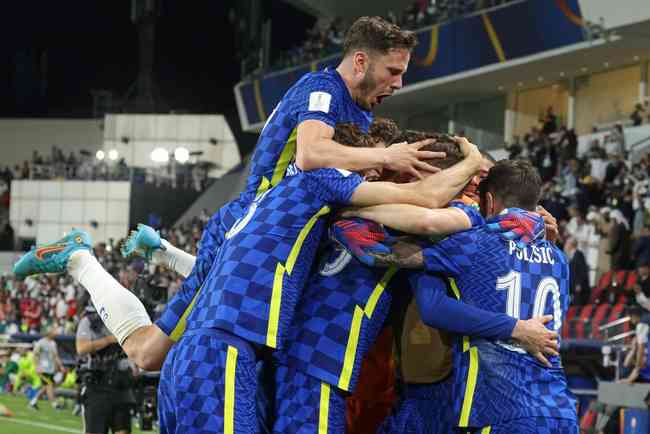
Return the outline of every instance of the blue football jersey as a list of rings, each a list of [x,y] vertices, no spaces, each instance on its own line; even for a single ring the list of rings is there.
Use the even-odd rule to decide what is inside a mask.
[[[257,197],[248,208],[245,215],[235,223],[227,234],[187,319],[187,329],[219,328],[253,342],[275,348],[281,348],[287,329],[293,318],[296,304],[300,296],[310,269],[326,223],[323,217],[330,213],[332,206],[347,205],[354,191],[363,181],[358,174],[336,169],[325,169],[303,172],[292,166],[292,176],[287,176],[281,183]]]
[[[307,73],[296,82],[286,93],[268,118],[259,138],[251,159],[250,171],[245,188],[238,198],[225,205],[212,217],[204,231],[201,241],[196,263],[191,275],[185,280],[181,289],[169,302],[162,317],[155,323],[176,341],[185,329],[185,319],[188,314],[188,308],[196,303],[196,291],[203,283],[215,259],[217,250],[223,241],[224,235],[257,195],[267,191],[269,187],[277,185],[284,177],[289,166],[295,160],[297,133],[297,126],[302,122],[308,120],[319,120],[334,128],[337,123],[355,123],[363,132],[367,131],[373,119],[372,113],[361,108],[353,101],[345,84],[336,70],[332,69],[317,72]]]
[[[285,175],[286,169],[294,159],[296,150],[297,126],[307,120],[320,120],[333,128],[339,123],[352,123],[357,125],[363,132],[367,132],[373,118],[372,113],[361,108],[353,101],[343,80],[335,69],[327,70],[305,74],[287,91],[268,118],[261,132],[251,160],[250,174],[243,194],[248,197],[257,195],[278,184]]]
[[[318,268],[309,279],[288,334],[286,350],[276,352],[274,356],[278,362],[306,373],[343,390],[352,392],[356,386],[363,358],[376,339],[390,309],[391,295],[388,286],[396,272],[397,268],[371,268],[365,266],[336,243],[330,242],[324,251]]]
[[[552,329],[559,331],[568,306],[569,269],[565,256],[554,244],[539,238],[521,250],[515,242],[506,240],[483,225],[451,236],[425,249],[424,254],[427,271],[441,273],[452,278],[452,286],[463,302],[489,311],[506,313],[515,318],[526,319],[547,314],[553,314],[553,321],[547,325]],[[511,342],[497,341],[460,336],[456,339],[454,351],[454,374],[453,397],[455,425],[462,427],[481,427],[517,418],[536,417],[576,419],[575,401],[568,388],[560,357],[551,357],[552,368],[547,368]]]

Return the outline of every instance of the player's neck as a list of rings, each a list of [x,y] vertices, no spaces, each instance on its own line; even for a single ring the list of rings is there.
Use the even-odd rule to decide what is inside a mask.
[[[357,101],[358,95],[357,89],[356,82],[354,78],[354,73],[344,61],[339,64],[336,70],[342,79],[353,101]]]

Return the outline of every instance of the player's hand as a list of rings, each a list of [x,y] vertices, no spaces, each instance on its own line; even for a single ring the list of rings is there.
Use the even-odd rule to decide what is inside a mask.
[[[545,208],[541,206],[537,206],[536,212],[540,214],[543,217],[545,226],[545,235],[547,240],[553,243],[557,242],[559,235],[559,230],[557,221]]]
[[[363,263],[369,266],[374,266],[376,259],[373,255],[389,254],[391,250],[389,246],[393,239],[386,231],[384,227],[376,222],[357,218],[352,218],[348,219],[340,219],[334,222],[330,228],[330,237]]]
[[[473,153],[480,155],[480,151],[478,150],[477,146],[470,142],[467,138],[458,136],[454,136],[453,138],[459,146],[462,153],[465,158],[469,157]]]
[[[516,340],[525,350],[543,364],[548,367],[552,366],[546,357],[547,355],[554,356],[559,356],[559,333],[549,330],[544,325],[553,319],[553,315],[546,315],[541,317],[532,318],[528,320],[518,320],[515,328],[512,333],[512,338]]]
[[[428,139],[408,144],[405,142],[394,144],[384,150],[385,154],[385,162],[384,167],[391,170],[402,173],[409,173],[418,179],[422,179],[422,175],[420,171],[433,173],[440,172],[439,168],[432,166],[421,160],[429,160],[439,158],[443,158],[447,155],[443,152],[423,151],[419,149],[429,144],[434,143],[434,139]]]

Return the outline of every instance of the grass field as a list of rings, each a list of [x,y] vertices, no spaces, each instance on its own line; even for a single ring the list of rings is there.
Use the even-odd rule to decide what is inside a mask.
[[[37,434],[60,433],[82,433],[82,421],[81,417],[72,415],[72,408],[69,404],[64,410],[53,410],[48,401],[41,401],[39,404],[40,411],[30,409],[27,405],[27,398],[23,395],[17,396],[13,396],[5,394],[0,394],[0,403],[6,406],[15,414],[14,417],[0,417],[0,433],[5,434]],[[153,434],[153,431],[143,432],[137,429],[134,424],[132,433],[136,434],[147,433]]]

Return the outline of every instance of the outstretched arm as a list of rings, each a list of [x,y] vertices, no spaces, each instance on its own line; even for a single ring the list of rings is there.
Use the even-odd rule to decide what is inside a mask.
[[[406,204],[386,204],[374,206],[347,210],[343,213],[343,217],[358,217],[371,220],[397,230],[412,234],[429,236],[436,235],[446,235],[471,228],[471,222],[466,213],[456,208],[432,209]]]
[[[369,206],[396,203],[410,204],[428,208],[441,208],[454,198],[478,171],[482,160],[481,154],[475,146],[463,138],[458,140],[465,157],[463,161],[445,170],[429,176],[421,181],[404,184],[397,184],[385,182],[364,182],[358,186],[351,197],[350,204],[357,206]]]

